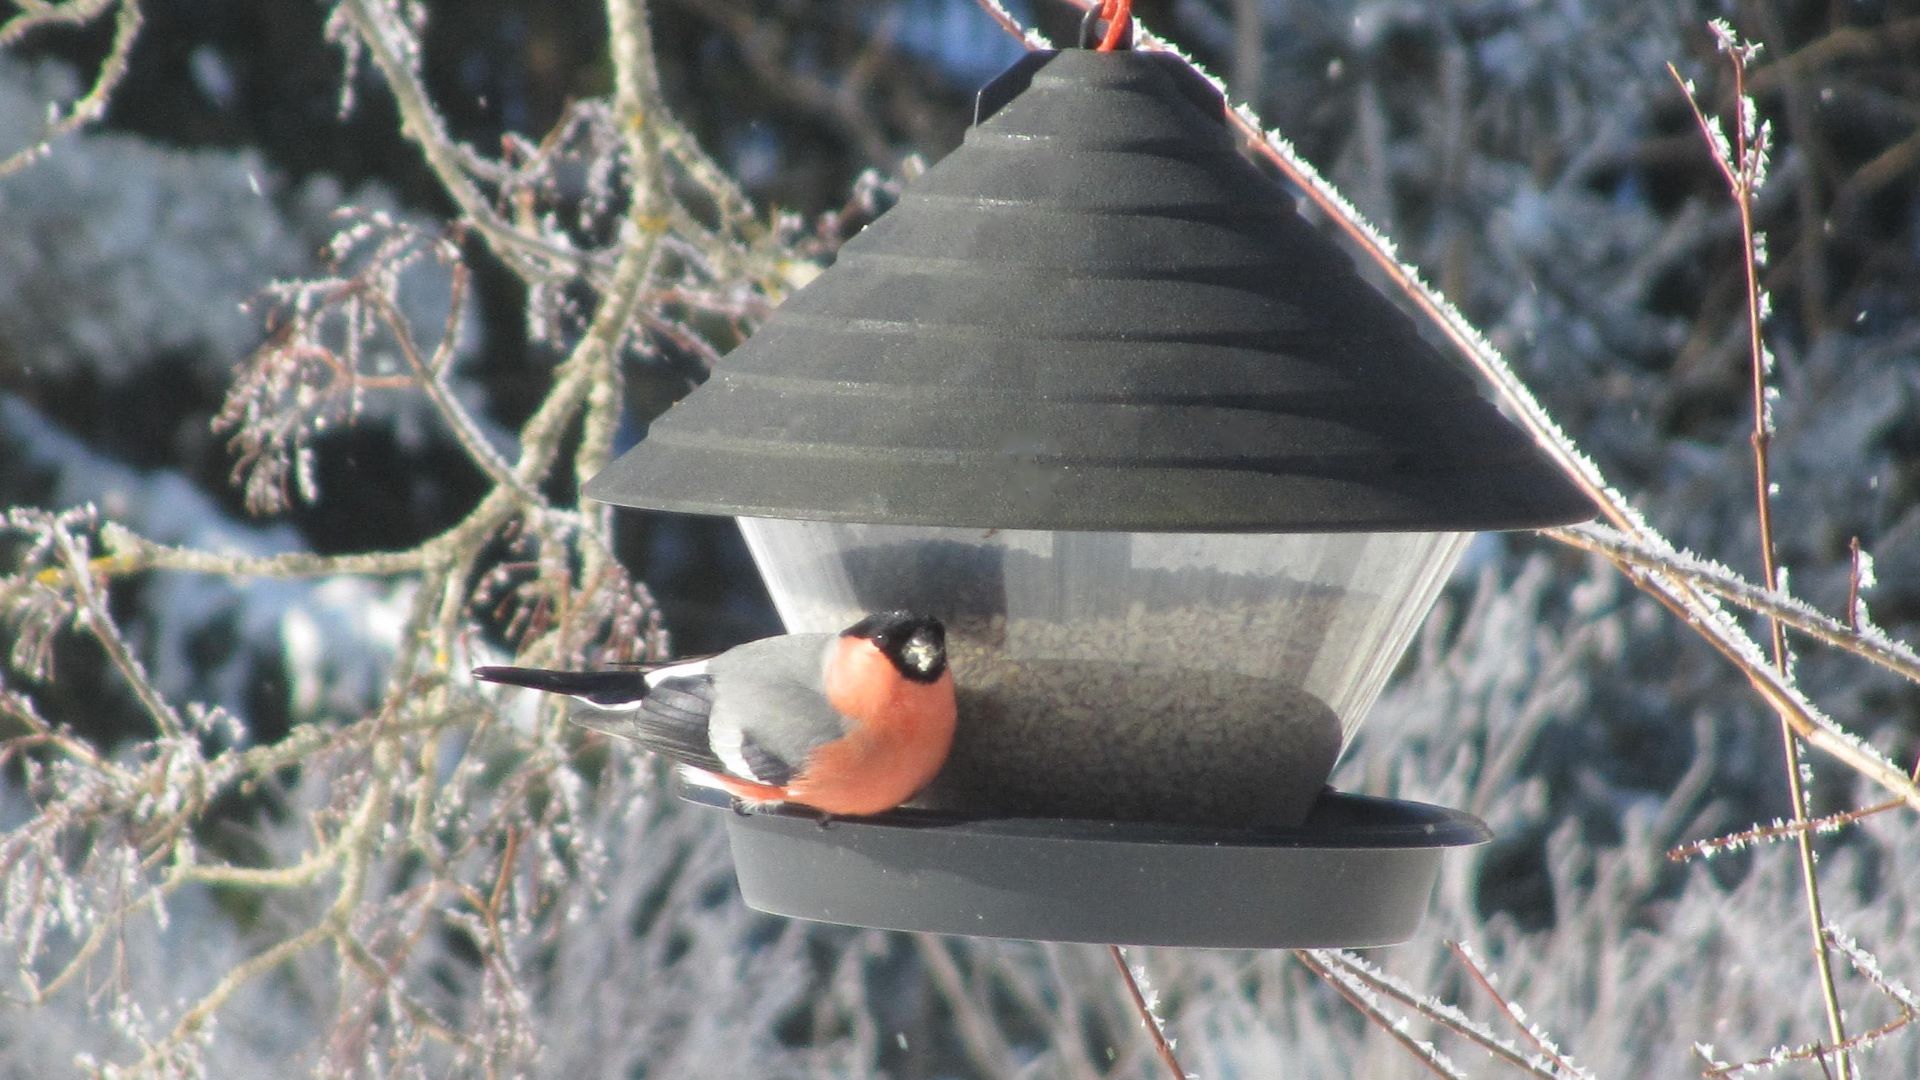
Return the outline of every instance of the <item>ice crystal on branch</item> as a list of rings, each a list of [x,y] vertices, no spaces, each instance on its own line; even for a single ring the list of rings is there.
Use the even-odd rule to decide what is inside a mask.
[[[381,211],[341,211],[345,225],[328,247],[329,277],[272,285],[268,290],[267,339],[240,368],[212,428],[228,435],[236,458],[233,477],[254,513],[274,513],[287,507],[289,485],[303,503],[319,498],[313,475],[314,440],[333,427],[352,424],[366,409],[369,394],[414,393],[445,379],[458,347],[465,271],[455,239],[403,222]],[[401,296],[403,282],[417,282],[422,265],[435,265],[454,283],[445,324],[431,349],[419,343],[406,313],[414,306]]]

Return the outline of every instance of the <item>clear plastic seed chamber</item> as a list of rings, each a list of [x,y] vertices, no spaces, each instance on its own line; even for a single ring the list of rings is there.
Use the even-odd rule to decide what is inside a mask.
[[[916,805],[989,810],[1004,814],[1277,826],[1299,825],[1458,558],[1468,533],[1283,534],[1279,535],[1081,532],[882,525],[748,518],[740,524],[785,625],[793,631],[837,631],[869,611],[905,608],[945,619],[962,720],[954,754],[936,785]]]

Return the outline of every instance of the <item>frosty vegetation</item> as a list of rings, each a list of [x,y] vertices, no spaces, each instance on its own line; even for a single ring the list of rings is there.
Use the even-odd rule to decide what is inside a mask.
[[[404,132],[447,218],[369,186],[283,178],[255,152],[167,147],[99,124],[143,26],[141,0],[17,4],[0,27],[9,51],[90,25],[95,67],[0,55],[0,526],[0,938],[18,960],[0,1012],[0,1076],[1164,1077],[1139,1011],[1151,1012],[1184,1070],[1202,1077],[1918,1075],[1920,660],[1909,645],[1920,616],[1918,201],[1920,21],[1754,9],[1754,25],[1710,31],[1715,3],[1482,4],[1479,0],[1141,3],[1144,43],[1216,58],[1253,145],[1607,505],[1599,525],[1478,542],[1334,779],[1344,789],[1456,805],[1485,819],[1500,839],[1446,860],[1425,927],[1411,944],[1367,954],[1129,950],[1118,973],[1104,949],[852,931],[774,919],[740,906],[719,822],[667,799],[657,766],[466,678],[475,662],[577,666],[668,654],[659,605],[615,556],[614,516],[573,496],[615,449],[629,379],[709,367],[891,196],[921,129],[864,98],[896,68],[929,63],[967,26],[1032,46],[1031,8],[958,0],[819,0],[771,15],[746,0],[606,0],[604,94],[573,100],[552,126],[484,145],[459,142],[422,72],[436,7],[406,0],[320,2],[347,112]],[[827,215],[785,215],[749,197],[768,150],[748,142],[703,146],[663,87],[650,22],[670,13],[713,27],[744,66],[879,167]],[[429,534],[370,551],[316,545],[301,515],[358,498],[348,439],[371,431],[440,462],[451,479],[418,497],[460,500]],[[1765,588],[1755,502],[1746,270],[1751,250],[1765,323],[1772,540],[1790,577]],[[509,282],[525,352],[552,361],[529,411],[508,410],[475,294],[482,270]],[[1671,62],[1732,157],[1769,131],[1772,174],[1754,192],[1751,244]],[[193,403],[170,464],[127,459],[140,395],[161,384]],[[780,36],[814,17],[859,43],[861,61],[825,71]],[[1808,806],[1788,798],[1780,723],[1797,732]],[[1811,833],[1823,913],[1816,931],[1793,843]],[[1790,626],[1791,665],[1766,653],[1767,617]],[[1753,112],[1734,100],[1728,50],[1742,57]],[[1815,942],[1830,954],[1834,1019],[1825,1008]]]

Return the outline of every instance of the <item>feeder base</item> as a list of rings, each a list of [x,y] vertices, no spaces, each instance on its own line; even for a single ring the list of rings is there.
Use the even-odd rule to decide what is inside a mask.
[[[813,812],[785,807],[726,817],[743,899],[756,910],[795,918],[877,928],[1018,939],[1215,948],[1371,947],[1403,942],[1417,930],[1445,849],[1486,843],[1492,835],[1481,821],[1463,812],[1425,804],[1342,794],[1328,789],[1300,827],[1257,831],[1074,819],[975,818],[907,808],[871,818],[836,819],[823,828]],[[725,809],[731,802],[720,792],[688,787],[683,799]]]

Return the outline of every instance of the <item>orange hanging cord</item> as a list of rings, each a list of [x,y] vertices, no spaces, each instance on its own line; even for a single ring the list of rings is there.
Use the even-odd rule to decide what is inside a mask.
[[[1131,20],[1132,0],[1100,0],[1100,18],[1108,23],[1106,33],[1097,47],[1097,51],[1113,51],[1126,38]]]

